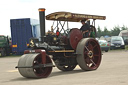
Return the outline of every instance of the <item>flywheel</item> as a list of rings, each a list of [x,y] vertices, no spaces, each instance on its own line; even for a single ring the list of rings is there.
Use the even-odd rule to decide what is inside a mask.
[[[69,41],[71,46],[75,51],[77,46],[77,45],[79,41],[83,38],[82,32],[78,29],[77,28],[73,28],[73,30],[72,28],[69,34]]]

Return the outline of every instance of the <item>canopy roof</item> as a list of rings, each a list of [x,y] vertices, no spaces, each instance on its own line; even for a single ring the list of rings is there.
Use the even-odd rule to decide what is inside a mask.
[[[49,20],[54,20],[65,21],[78,22],[84,19],[92,19],[97,20],[95,19],[104,20],[106,19],[106,16],[90,15],[86,14],[81,14],[66,12],[54,12],[56,13],[52,13],[46,16],[46,19]]]

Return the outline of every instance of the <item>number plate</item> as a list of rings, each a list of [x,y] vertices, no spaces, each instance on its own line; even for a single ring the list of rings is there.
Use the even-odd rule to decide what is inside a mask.
[[[117,46],[115,47],[119,47],[121,46]]]
[[[106,46],[106,44],[102,44],[101,46]]]

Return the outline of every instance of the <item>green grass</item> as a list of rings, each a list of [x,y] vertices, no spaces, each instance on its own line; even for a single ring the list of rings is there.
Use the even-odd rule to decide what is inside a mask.
[[[9,57],[19,57],[23,55],[20,55],[10,54],[10,56],[0,56],[0,58]]]

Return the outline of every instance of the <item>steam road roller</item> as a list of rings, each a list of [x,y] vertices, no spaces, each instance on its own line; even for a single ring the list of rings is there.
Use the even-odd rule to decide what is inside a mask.
[[[41,39],[34,38],[34,37],[30,39],[29,48],[30,46],[31,50],[26,50],[24,51],[24,55],[21,56],[16,67],[21,75],[24,77],[29,78],[45,78],[49,76],[52,71],[52,68],[56,66],[59,70],[64,71],[71,71],[77,66],[75,65],[79,65],[82,70],[87,71],[91,71],[96,70],[99,66],[101,62],[102,55],[101,54],[101,50],[99,45],[97,41],[94,37],[89,36],[85,38],[84,38],[82,33],[80,29],[76,28],[69,28],[69,21],[70,23],[73,22],[78,23],[82,20],[86,19],[89,25],[90,30],[91,29],[93,28],[94,29],[89,31],[91,32],[95,32],[95,36],[96,34],[94,27],[95,29],[95,21],[98,20],[105,20],[106,18],[106,16],[91,15],[85,14],[80,14],[68,12],[56,12],[49,14],[45,16],[45,9],[43,8],[37,9],[39,10],[40,24]],[[45,20],[52,20],[53,22],[51,28],[52,29],[47,32],[45,32]],[[54,65],[53,63],[54,61]]]

